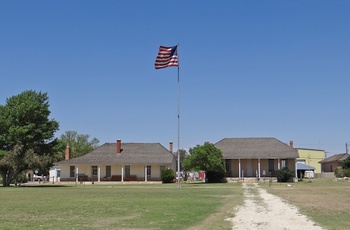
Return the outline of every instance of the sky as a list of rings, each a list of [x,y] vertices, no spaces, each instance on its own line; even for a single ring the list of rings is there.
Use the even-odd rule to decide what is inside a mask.
[[[69,130],[99,138],[101,144],[119,139],[123,142],[158,143],[168,148],[170,140],[174,142],[174,149],[181,148],[188,149],[207,141],[215,143],[224,138],[273,137],[287,144],[293,139],[296,148],[322,149],[329,155],[345,152],[345,144],[350,142],[350,76],[350,13],[350,1],[324,1],[320,0],[300,1],[137,1],[15,1],[0,0],[0,104],[4,105],[7,98],[28,90],[48,93],[51,115],[60,125],[57,137]],[[178,70],[175,66],[155,71],[154,62],[160,45],[171,46],[178,45],[180,85],[178,82]],[[178,105],[180,105],[180,133],[178,133]],[[180,87],[180,101],[177,95]]]

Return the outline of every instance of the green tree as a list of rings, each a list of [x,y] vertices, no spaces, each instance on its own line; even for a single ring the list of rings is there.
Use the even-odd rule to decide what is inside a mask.
[[[342,163],[342,168],[345,169],[350,169],[350,156],[346,158]]]
[[[0,105],[0,171],[3,182],[3,186],[7,186],[20,174],[38,165],[38,161],[46,159],[53,155],[57,140],[54,135],[59,128],[58,122],[53,119],[49,119],[50,114],[49,105],[49,99],[47,93],[43,93],[30,90],[8,98],[5,105]]]
[[[61,135],[60,139],[65,147],[65,146],[69,145],[71,149],[71,156],[72,158],[80,156],[92,151],[93,150],[98,147],[99,140],[95,137],[90,140],[89,141],[90,135],[86,134],[78,134],[77,131],[66,131],[65,133]]]
[[[209,183],[214,182],[220,182],[223,178],[225,174],[225,168],[224,164],[222,160],[223,154],[221,150],[217,148],[212,144],[208,142],[205,142],[204,145],[198,145],[194,148],[190,148],[189,152],[189,156],[186,157],[183,163],[184,167],[188,170],[194,170],[198,171],[200,170],[205,171],[207,179]]]
[[[179,149],[181,150],[177,150],[179,151],[175,153],[176,161],[178,160],[178,153],[180,153],[180,171],[184,171],[185,170],[183,164],[184,159],[186,158],[187,154],[186,150],[182,149]],[[176,165],[176,170],[177,168],[177,163]]]

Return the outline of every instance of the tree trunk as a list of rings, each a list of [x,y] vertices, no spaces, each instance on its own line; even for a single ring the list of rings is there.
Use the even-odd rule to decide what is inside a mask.
[[[2,173],[3,185],[3,187],[7,187],[10,186],[11,179],[12,177],[12,173],[10,172],[6,173]]]

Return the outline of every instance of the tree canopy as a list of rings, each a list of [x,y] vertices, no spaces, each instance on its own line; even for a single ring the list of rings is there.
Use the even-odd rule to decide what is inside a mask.
[[[189,156],[185,158],[183,164],[186,170],[194,170],[198,171],[200,170],[205,171],[208,182],[218,182],[224,177],[225,173],[225,169],[224,164],[222,160],[223,155],[221,150],[217,148],[212,144],[208,142],[205,142],[204,145],[198,145],[194,148],[190,148],[189,152]]]
[[[21,173],[33,167],[38,164],[37,158],[44,159],[53,154],[58,141],[54,136],[55,132],[59,129],[59,123],[53,119],[50,119],[49,100],[47,93],[36,92],[32,90],[28,90],[7,99],[5,105],[0,105],[0,171],[3,181],[3,186],[8,186],[13,179]]]
[[[65,146],[69,145],[71,149],[71,156],[72,158],[80,156],[85,154],[93,150],[97,147],[98,147],[99,140],[95,137],[90,140],[89,141],[90,135],[86,134],[80,134],[79,135],[77,131],[66,131],[65,133],[61,135],[60,139],[65,147]]]
[[[343,161],[342,166],[343,169],[350,169],[350,156],[348,157]]]

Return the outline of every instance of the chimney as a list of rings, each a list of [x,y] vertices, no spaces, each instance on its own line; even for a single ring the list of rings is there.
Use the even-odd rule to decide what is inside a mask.
[[[121,153],[121,141],[119,138],[117,141],[117,149],[116,147],[117,153]]]
[[[67,144],[65,152],[65,160],[69,160],[70,159],[70,155],[71,151],[69,144]]]
[[[293,148],[294,148],[293,145],[293,141],[291,139],[290,143],[290,147]]]
[[[173,150],[173,142],[171,140],[169,143],[169,150],[172,154]]]

